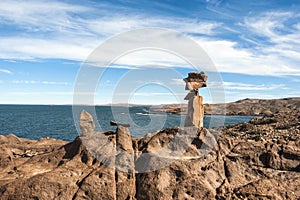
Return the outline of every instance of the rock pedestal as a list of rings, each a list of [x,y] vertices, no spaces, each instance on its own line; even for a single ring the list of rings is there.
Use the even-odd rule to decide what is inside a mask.
[[[186,83],[186,85],[185,89],[190,91],[186,97],[185,96],[185,100],[188,100],[188,112],[185,121],[185,125],[186,127],[190,126],[194,126],[199,128],[203,127],[204,109],[202,96],[198,96],[198,89],[202,87],[206,87],[206,85],[207,75],[203,72],[198,73],[194,72],[190,72],[187,78],[183,79]]]
[[[194,96],[189,100],[188,105],[188,113],[185,120],[185,126],[194,126],[199,127],[197,128],[203,127],[204,109],[204,107],[202,101],[202,96]]]

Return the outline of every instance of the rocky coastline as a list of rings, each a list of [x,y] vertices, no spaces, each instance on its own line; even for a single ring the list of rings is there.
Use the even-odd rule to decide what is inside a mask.
[[[290,112],[281,112],[239,124],[212,130],[208,130],[204,128],[198,130],[197,134],[193,136],[190,144],[180,158],[172,159],[165,166],[159,166],[166,157],[156,157],[154,153],[171,144],[179,130],[183,130],[183,127],[174,127],[151,134],[144,138],[131,138],[127,129],[119,125],[115,132],[94,132],[93,118],[86,112],[82,114],[81,123],[82,136],[69,143],[63,141],[47,138],[36,140],[23,139],[12,135],[4,136],[0,135],[0,199],[122,199],[281,199],[300,199],[300,113],[297,109]],[[117,169],[116,163],[122,163],[122,168],[128,171]],[[151,156],[147,159],[143,156],[146,152]],[[100,143],[104,137],[109,143]],[[92,154],[98,151],[101,146],[100,154]],[[117,150],[117,145],[122,151]]]
[[[276,114],[280,112],[287,112],[295,110],[300,109],[300,98],[296,98],[273,99],[269,100],[257,99],[245,99],[230,103],[222,104],[204,104],[204,111],[206,115],[233,115],[256,116],[270,116]],[[182,114],[187,114],[187,104],[171,104],[167,105],[154,106],[151,108],[150,113],[161,113]]]

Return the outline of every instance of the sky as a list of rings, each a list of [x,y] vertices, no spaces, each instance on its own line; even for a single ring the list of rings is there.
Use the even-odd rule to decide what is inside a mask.
[[[74,90],[81,68],[94,50],[106,41],[126,32],[146,28],[161,28],[176,31],[190,38],[200,46],[207,54],[214,64],[221,78],[225,96],[224,102],[230,102],[246,98],[272,99],[277,98],[300,97],[300,2],[296,0],[254,0],[250,1],[228,0],[158,0],[64,1],[54,1],[32,0],[26,1],[0,0],[0,104],[73,104]],[[95,88],[93,101],[95,104],[124,103],[149,104],[184,103],[183,97],[188,93],[184,89],[184,83],[181,79],[194,69],[179,57],[163,51],[142,50],[125,54],[108,66],[94,66],[96,71],[101,68],[106,70]],[[216,84],[214,79],[208,77],[208,88],[200,89],[200,93],[204,98],[204,103],[218,103],[223,101],[212,100],[212,91]],[[124,89],[132,86],[132,82],[137,83],[130,94],[122,97]],[[172,91],[166,87],[165,82],[174,84],[180,90]],[[159,65],[159,71],[151,70],[145,73],[141,73],[145,68],[152,69]],[[177,72],[178,77],[168,76],[172,72]],[[137,75],[131,77],[129,73]]]

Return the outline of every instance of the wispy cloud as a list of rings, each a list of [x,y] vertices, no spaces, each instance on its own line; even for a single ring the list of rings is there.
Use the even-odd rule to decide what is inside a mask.
[[[292,24],[286,25],[293,20],[300,18],[300,17],[297,13],[289,12],[265,12],[258,16],[246,18],[244,24],[252,33],[258,36],[264,36],[270,42],[274,44],[300,44],[299,23],[295,22],[291,25]]]
[[[59,30],[61,31],[72,30],[76,24],[73,24],[71,14],[80,13],[91,11],[92,8],[83,6],[65,3],[57,1],[52,1],[48,2],[43,0],[39,1],[37,0],[27,1],[15,0],[17,1],[3,0],[0,3],[0,15],[2,23],[12,24],[13,23],[20,26],[25,29],[32,32],[43,31],[55,31]]]
[[[253,91],[266,91],[270,90],[285,89],[289,89],[283,84],[248,84],[236,82],[223,82],[224,88],[226,90],[236,90]]]
[[[298,82],[296,83],[300,82],[300,78],[298,79],[292,78],[291,81],[294,82]]]
[[[172,78],[173,84],[178,85],[184,86],[185,85],[185,81],[184,83],[183,79],[173,79]]]
[[[0,53],[0,58],[5,59],[20,59],[24,60],[47,59],[68,59],[80,61],[84,60],[91,52],[93,50],[91,47],[87,47],[83,45],[81,46],[76,44],[77,42],[72,43],[71,41],[69,44],[68,40],[64,41],[59,39],[52,39],[52,40],[32,38],[22,37],[8,37],[6,38],[0,38],[0,47],[2,50]],[[91,44],[92,42],[88,43]]]
[[[0,73],[11,74],[13,74],[13,72],[9,70],[5,69],[1,69],[0,67]]]
[[[239,50],[247,54],[243,57],[241,57],[241,61],[245,61],[247,67],[254,69],[262,69],[258,72],[267,73],[274,75],[293,75],[300,76],[300,70],[299,64],[300,58],[300,34],[299,23],[300,15],[296,13],[288,11],[284,12],[280,11],[274,11],[270,12],[264,12],[258,15],[245,18],[244,23],[240,25],[248,32],[247,36],[243,36],[244,40],[253,41],[256,47],[249,49],[241,49]],[[265,69],[267,71],[260,71]],[[252,66],[248,65],[252,63]]]
[[[44,81],[28,80],[14,80],[12,81],[11,82],[11,83],[16,84],[35,84],[50,85],[71,85],[71,83],[67,82],[62,82],[48,81]]]
[[[173,96],[177,96],[178,94],[171,93],[167,93],[153,92],[139,92],[132,94],[135,96],[142,96],[146,97],[157,96],[169,96],[167,97]]]
[[[116,34],[126,31],[139,28],[154,27],[168,28],[191,34],[195,34],[214,35],[219,27],[221,27],[222,23],[211,21],[201,21],[193,19],[179,17],[153,16],[147,13],[136,15],[129,12],[116,12],[111,15],[111,11],[119,8],[113,5],[107,6],[104,2],[101,7],[96,9],[92,7],[65,3],[54,1],[49,2],[39,1],[32,1],[28,2],[18,1],[4,1],[0,1],[0,24],[7,24],[17,26],[29,34],[21,34],[0,37],[0,47],[2,50],[0,54],[0,58],[5,59],[29,59],[27,60],[57,58],[83,61],[98,45],[102,41]],[[83,17],[94,13],[94,17]]]
[[[77,21],[82,25],[87,28],[90,33],[98,34],[106,36],[111,36],[115,34],[134,29],[143,28],[149,27],[147,28],[157,27],[173,29],[183,32],[193,34],[214,35],[217,33],[217,29],[221,27],[223,23],[203,21],[199,21],[187,18],[171,17],[173,18],[160,16],[162,17],[144,15],[134,16],[126,15],[117,14],[107,17],[106,16],[99,18],[95,19],[83,20]]]
[[[14,95],[18,95],[22,96],[27,95],[68,95],[68,96],[73,94],[69,92],[12,92],[9,94]]]
[[[22,95],[20,96],[25,95],[52,95],[50,96],[59,95],[71,96],[76,95],[84,95],[82,96],[89,95],[94,95],[97,93],[82,92],[80,93],[76,92],[78,93],[70,92],[57,92],[59,91],[47,92],[49,91],[43,92],[39,91],[35,92],[25,92],[21,91],[23,92],[12,92],[9,94],[14,95]]]
[[[219,21],[208,21],[176,16],[162,16],[149,13],[131,14],[127,9],[126,12],[117,6],[106,3],[99,4],[97,8],[86,5],[79,5],[56,1],[47,2],[34,0],[29,2],[2,0],[0,4],[0,24],[13,25],[24,30],[25,34],[15,34],[0,37],[0,59],[23,59],[27,60],[44,59],[65,59],[77,61],[84,61],[91,52],[102,42],[109,37],[122,32],[134,29],[152,27],[170,28],[190,35],[210,56],[220,72],[238,73],[245,74],[283,76],[289,75],[300,76],[300,69],[298,64],[300,60],[300,34],[299,15],[290,11],[284,12],[264,12],[259,15],[238,19],[240,30],[233,30],[230,26]],[[153,54],[142,53],[133,57],[128,56],[118,60],[117,67],[131,69],[141,65],[144,67],[150,64],[156,65],[160,64],[163,67],[172,67],[176,66],[189,67],[179,59]],[[228,37],[222,37],[222,31],[229,29],[240,35],[241,42]],[[210,7],[219,6],[219,1],[209,1]],[[251,43],[252,47],[242,46],[242,42]],[[177,45],[185,45],[178,38]],[[164,36],[163,40],[169,40],[168,36]]]
[[[201,45],[211,58],[217,67],[220,72],[239,73],[243,74],[260,75],[282,76],[283,75],[300,75],[300,69],[297,62],[298,58],[283,58],[282,55],[277,54],[269,52],[270,53],[266,53],[270,47],[248,48],[244,48],[240,47],[238,42],[235,42],[227,40],[216,40],[210,39],[196,38],[196,41]]]

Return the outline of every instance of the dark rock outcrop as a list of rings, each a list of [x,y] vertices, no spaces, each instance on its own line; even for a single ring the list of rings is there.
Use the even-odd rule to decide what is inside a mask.
[[[43,139],[36,141],[19,138],[13,135],[0,136],[0,199],[163,199],[298,199],[300,195],[300,165],[299,110],[286,113],[282,113],[269,117],[254,119],[247,123],[243,123],[223,128],[218,138],[217,130],[199,129],[176,127],[156,132],[144,138],[130,138],[127,127],[118,126],[116,132],[94,132],[91,118],[86,112],[82,117],[81,129],[91,131],[69,143],[52,139]],[[168,149],[177,150],[170,153]]]

